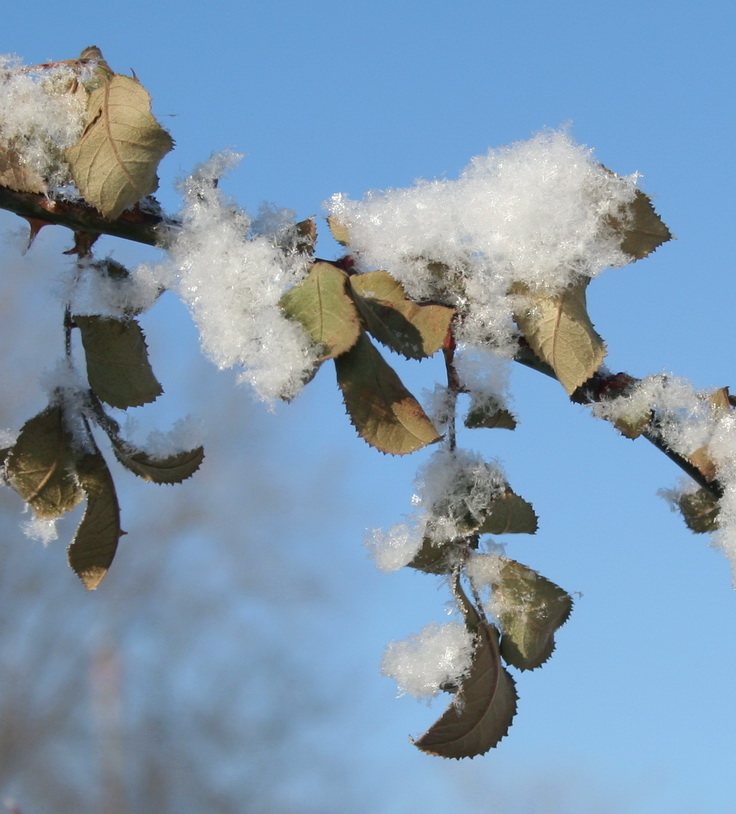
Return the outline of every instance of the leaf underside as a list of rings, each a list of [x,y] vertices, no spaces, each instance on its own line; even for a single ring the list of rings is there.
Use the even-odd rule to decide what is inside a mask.
[[[139,324],[133,319],[119,319],[97,316],[75,316],[74,321],[80,330],[86,358],[88,379],[91,389],[101,400],[114,407],[124,409],[145,404],[154,401],[163,391],[150,366],[144,334]]]
[[[180,483],[193,475],[199,468],[204,458],[204,449],[200,446],[194,449],[161,457],[155,457],[142,450],[136,449],[126,445],[116,444],[113,449],[118,461],[125,467],[139,477],[147,481],[159,484],[175,484]]]
[[[57,405],[51,405],[25,423],[14,445],[7,453],[5,468],[5,476],[8,483],[31,507],[38,518],[55,518],[73,509],[83,498],[83,492],[74,472],[75,462],[72,439],[64,424],[63,409]]]
[[[493,584],[495,611],[503,632],[500,649],[501,655],[507,663],[522,670],[535,669],[547,661],[555,648],[554,633],[569,618],[573,605],[571,597],[561,588],[532,569],[512,559],[502,558],[503,564],[498,582]]]
[[[350,282],[358,308],[369,332],[379,341],[392,350],[412,359],[423,359],[431,356],[441,348],[447,336],[455,309],[437,304],[419,304],[407,298],[403,286],[386,271],[374,271],[351,276]]]
[[[335,359],[337,377],[351,421],[360,435],[367,443],[385,453],[401,455],[409,453],[440,440],[440,436],[420,405],[403,384],[395,372],[385,361],[366,335],[362,333],[360,339],[351,350]]]
[[[87,503],[84,515],[73,540],[68,549],[68,561],[70,566],[79,577],[88,591],[96,589],[106,574],[114,558],[122,531],[120,527],[119,506],[113,481],[103,457],[99,452],[83,456],[80,460],[77,469],[81,485],[87,496]]]
[[[476,531],[481,534],[485,533],[498,535],[512,533],[525,533],[532,534],[536,533],[538,526],[538,519],[531,504],[507,487],[504,492],[494,498],[490,506],[490,510],[483,523]]]
[[[482,755],[495,746],[506,735],[516,712],[517,696],[513,679],[501,664],[497,630],[489,623],[480,623],[477,632],[477,644],[469,674],[463,682],[457,697],[437,722],[413,744],[423,751],[440,757],[457,759]]]

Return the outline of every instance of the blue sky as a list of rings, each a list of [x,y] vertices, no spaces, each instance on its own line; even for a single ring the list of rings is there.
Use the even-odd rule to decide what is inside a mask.
[[[416,2],[138,2],[124,4],[46,3],[5,13],[5,46],[29,63],[73,57],[86,45],[98,44],[115,71],[134,71],[153,96],[155,112],[178,144],[162,164],[160,200],[171,210],[179,206],[174,181],[215,150],[231,147],[247,156],[224,186],[251,212],[264,200],[292,208],[302,217],[320,213],[321,203],[336,191],[359,197],[368,189],[410,185],[416,178],[454,177],[474,154],[569,123],[572,138],[595,149],[599,160],[620,174],[642,173],[642,185],[677,238],[646,260],[605,274],[589,288],[590,314],[609,347],[609,367],[638,376],[665,371],[688,377],[700,388],[736,384],[732,344],[733,260],[727,241],[734,221],[733,100],[735,8],[715,0],[676,4],[643,0],[611,3],[435,0]],[[420,734],[441,710],[394,697],[395,687],[377,672],[383,645],[442,617],[446,593],[430,576],[376,573],[360,544],[366,527],[391,525],[410,509],[411,481],[422,456],[391,460],[363,447],[345,420],[334,384],[325,370],[295,403],[263,418],[277,442],[279,461],[293,475],[308,460],[329,491],[332,472],[341,483],[322,537],[313,519],[307,526],[322,554],[333,559],[336,600],[353,632],[349,643],[338,637],[332,654],[320,626],[301,646],[315,648],[328,673],[356,678],[361,693],[345,690],[355,705],[326,735],[328,748],[349,753],[387,797],[380,811],[446,810],[503,814],[535,810],[619,814],[724,814],[736,808],[733,756],[736,752],[736,604],[727,561],[690,533],[655,492],[676,482],[680,472],[644,441],[629,442],[567,401],[561,387],[523,369],[511,376],[519,428],[515,433],[475,433],[466,443],[503,462],[515,489],[533,502],[541,520],[537,537],[510,541],[509,552],[578,596],[573,616],[558,636],[558,651],[543,669],[519,677],[520,711],[508,737],[497,750],[468,764],[445,763],[416,753],[406,736]],[[430,388],[437,368],[426,362],[406,374],[415,389]],[[181,312],[171,307],[161,332],[186,330]],[[163,363],[172,376],[185,376],[191,367],[180,357]],[[107,247],[124,257],[151,256],[110,242]],[[329,258],[335,247],[326,239],[319,248]]]

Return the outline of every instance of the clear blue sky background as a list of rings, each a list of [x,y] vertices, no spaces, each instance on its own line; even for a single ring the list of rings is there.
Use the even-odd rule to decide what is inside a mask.
[[[734,262],[731,247],[734,220],[733,93],[736,7],[722,0],[687,3],[623,0],[614,3],[436,0],[417,2],[169,2],[84,3],[71,1],[5,9],[3,51],[18,53],[28,63],[73,57],[86,45],[98,44],[115,71],[134,71],[154,97],[154,110],[178,143],[161,167],[161,201],[171,210],[179,205],[172,183],[215,150],[231,147],[247,155],[225,188],[252,212],[265,200],[310,216],[335,191],[359,197],[368,189],[410,185],[417,177],[454,177],[475,154],[569,122],[574,140],[594,147],[599,160],[622,175],[636,171],[676,238],[647,260],[606,274],[590,286],[590,313],[610,349],[609,367],[639,376],[664,371],[686,376],[703,389],[736,383],[733,343]],[[407,512],[413,474],[422,457],[395,461],[363,448],[345,420],[328,370],[294,403],[263,420],[295,441],[277,448],[285,469],[341,482],[318,548],[339,594],[340,625],[318,630],[302,644],[345,680],[345,728],[331,727],[327,748],[353,757],[366,788],[386,790],[376,812],[599,812],[603,814],[728,814],[736,810],[736,699],[736,602],[727,561],[690,533],[655,492],[676,482],[679,472],[644,441],[629,442],[567,401],[560,387],[523,369],[511,377],[519,430],[469,434],[464,443],[504,462],[514,488],[533,502],[542,522],[537,537],[510,541],[508,552],[580,596],[551,661],[542,670],[519,677],[520,711],[507,739],[488,756],[458,765],[423,756],[409,744],[443,710],[396,697],[394,684],[377,673],[383,645],[443,617],[446,590],[427,575],[376,573],[360,543],[366,526],[389,526]],[[416,390],[430,386],[437,370],[428,362],[406,376]],[[181,359],[169,363],[173,375],[187,371]],[[304,557],[311,540],[294,532]],[[335,248],[325,240],[321,253],[331,257]]]

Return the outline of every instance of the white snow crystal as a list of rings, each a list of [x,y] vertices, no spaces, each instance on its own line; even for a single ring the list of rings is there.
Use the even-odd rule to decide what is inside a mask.
[[[388,532],[378,529],[372,529],[367,536],[365,543],[369,549],[376,565],[380,570],[386,573],[395,571],[407,565],[414,557],[420,549],[422,542],[422,531],[416,524],[412,526],[407,523],[395,524]]]
[[[474,637],[463,624],[453,622],[440,625],[432,624],[408,639],[389,643],[383,658],[381,668],[383,674],[395,679],[402,694],[406,693],[418,697],[437,695],[441,687],[446,684],[457,685],[467,674],[471,666],[474,647]]]
[[[23,532],[28,538],[43,543],[45,546],[59,538],[56,526],[56,522],[58,518],[44,519],[33,515],[27,520],[20,523]]]
[[[351,249],[370,267],[386,268],[404,285],[410,297],[420,299],[442,298],[467,313],[458,337],[474,345],[493,340],[498,348],[510,353],[509,342],[514,330],[507,293],[514,282],[553,291],[563,288],[580,275],[595,276],[608,266],[625,264],[630,260],[619,248],[608,219],[622,216],[623,208],[636,196],[635,175],[624,179],[609,172],[594,160],[591,151],[574,143],[565,132],[545,132],[531,139],[475,157],[457,180],[421,181],[411,188],[369,193],[362,202],[337,194],[326,205],[331,215],[348,228]]]
[[[262,399],[270,403],[279,398],[293,398],[300,390],[318,355],[302,327],[284,316],[278,304],[283,294],[306,274],[306,262],[297,255],[289,256],[265,236],[247,237],[251,222],[247,215],[229,202],[217,188],[216,181],[240,159],[237,155],[225,153],[213,157],[182,184],[185,200],[182,231],[176,236],[170,252],[178,271],[178,292],[192,313],[199,330],[203,350],[220,368],[233,367],[242,369],[241,378],[249,381]]]
[[[59,165],[59,155],[78,140],[84,125],[85,105],[80,95],[66,92],[76,75],[69,66],[61,66],[39,71],[21,70],[22,66],[16,58],[11,56],[0,56],[0,138],[5,145],[11,144],[28,167],[47,179],[51,187],[68,182],[65,169]]]

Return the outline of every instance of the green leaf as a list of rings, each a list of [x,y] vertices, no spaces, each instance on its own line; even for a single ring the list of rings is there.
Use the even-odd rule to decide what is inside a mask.
[[[517,424],[516,420],[511,412],[499,405],[497,401],[485,399],[475,399],[471,404],[464,422],[466,427],[472,429],[476,428],[503,429],[515,430]]]
[[[516,285],[513,293],[524,294],[524,306],[514,314],[514,318],[531,348],[540,359],[550,365],[567,392],[571,394],[598,370],[606,354],[605,345],[595,330],[587,313],[586,290],[589,278],[582,278],[558,294],[550,295],[541,290],[533,291],[526,286]]]
[[[453,573],[462,562],[469,549],[477,548],[478,542],[477,536],[468,539],[439,542],[429,536],[425,536],[419,549],[407,566],[426,573],[441,575]]]
[[[337,380],[343,394],[345,404],[352,422],[359,434],[367,443],[385,453],[396,454],[407,454],[439,440],[440,436],[417,401],[405,387],[393,369],[389,366],[363,332],[353,348],[335,359]]]
[[[5,464],[5,477],[8,484],[28,503],[39,518],[55,518],[73,509],[84,497],[75,473],[75,457],[71,435],[65,427],[62,407],[53,404],[25,423],[14,445],[8,452]]]
[[[199,468],[204,458],[204,448],[200,446],[194,449],[162,457],[155,457],[142,450],[131,447],[126,444],[114,443],[113,449],[116,456],[122,465],[139,477],[147,481],[159,484],[173,484],[180,483],[193,475]]]
[[[707,489],[701,488],[694,492],[680,495],[676,500],[677,505],[688,528],[695,533],[708,533],[718,530],[719,526],[718,516],[720,507],[717,498]]]
[[[89,95],[86,126],[78,142],[66,151],[66,156],[74,182],[86,200],[108,218],[115,219],[128,207],[155,191],[158,187],[157,168],[160,161],[174,146],[170,136],[158,123],[151,113],[150,96],[137,79],[115,74],[111,79],[95,89]]]
[[[491,624],[481,623],[477,631],[477,643],[470,672],[464,681],[457,697],[438,721],[414,743],[420,750],[433,755],[457,759],[482,755],[495,746],[506,735],[516,712],[517,696],[513,679],[501,664],[497,631]]]
[[[323,348],[323,359],[333,358],[349,350],[356,344],[361,331],[359,315],[352,299],[347,292],[347,274],[329,262],[317,262],[312,267],[307,277],[283,296],[280,305],[287,317],[302,324],[312,340]]]
[[[655,251],[658,247],[672,238],[672,234],[656,213],[649,197],[638,189],[634,199],[623,211],[620,218],[609,218],[609,224],[621,237],[620,249],[634,260],[643,258]]]
[[[80,330],[86,357],[88,381],[92,390],[101,400],[114,407],[124,409],[145,404],[154,401],[163,391],[150,366],[144,334],[136,319],[119,319],[97,316],[74,316],[74,322]]]
[[[70,566],[81,580],[88,591],[96,589],[106,574],[114,558],[119,540],[123,533],[120,527],[119,506],[113,481],[103,457],[98,451],[84,456],[78,462],[77,470],[80,482],[87,496],[87,503],[84,515],[68,551],[68,561]]]
[[[541,666],[555,650],[554,633],[569,617],[573,605],[571,597],[557,585],[521,563],[501,557],[503,564],[500,570],[498,583],[493,583],[493,609],[503,631],[500,652],[506,662],[522,670],[529,670]]]
[[[507,487],[505,491],[493,499],[489,511],[482,525],[477,530],[478,534],[487,533],[492,534],[523,533],[534,534],[538,527],[538,519],[531,504],[522,498]]]
[[[408,299],[401,284],[386,271],[374,271],[350,276],[350,283],[355,296],[355,300],[369,332],[380,342],[396,352],[414,360],[430,357],[442,347],[446,339],[454,313],[454,309],[438,304],[420,304]]]

